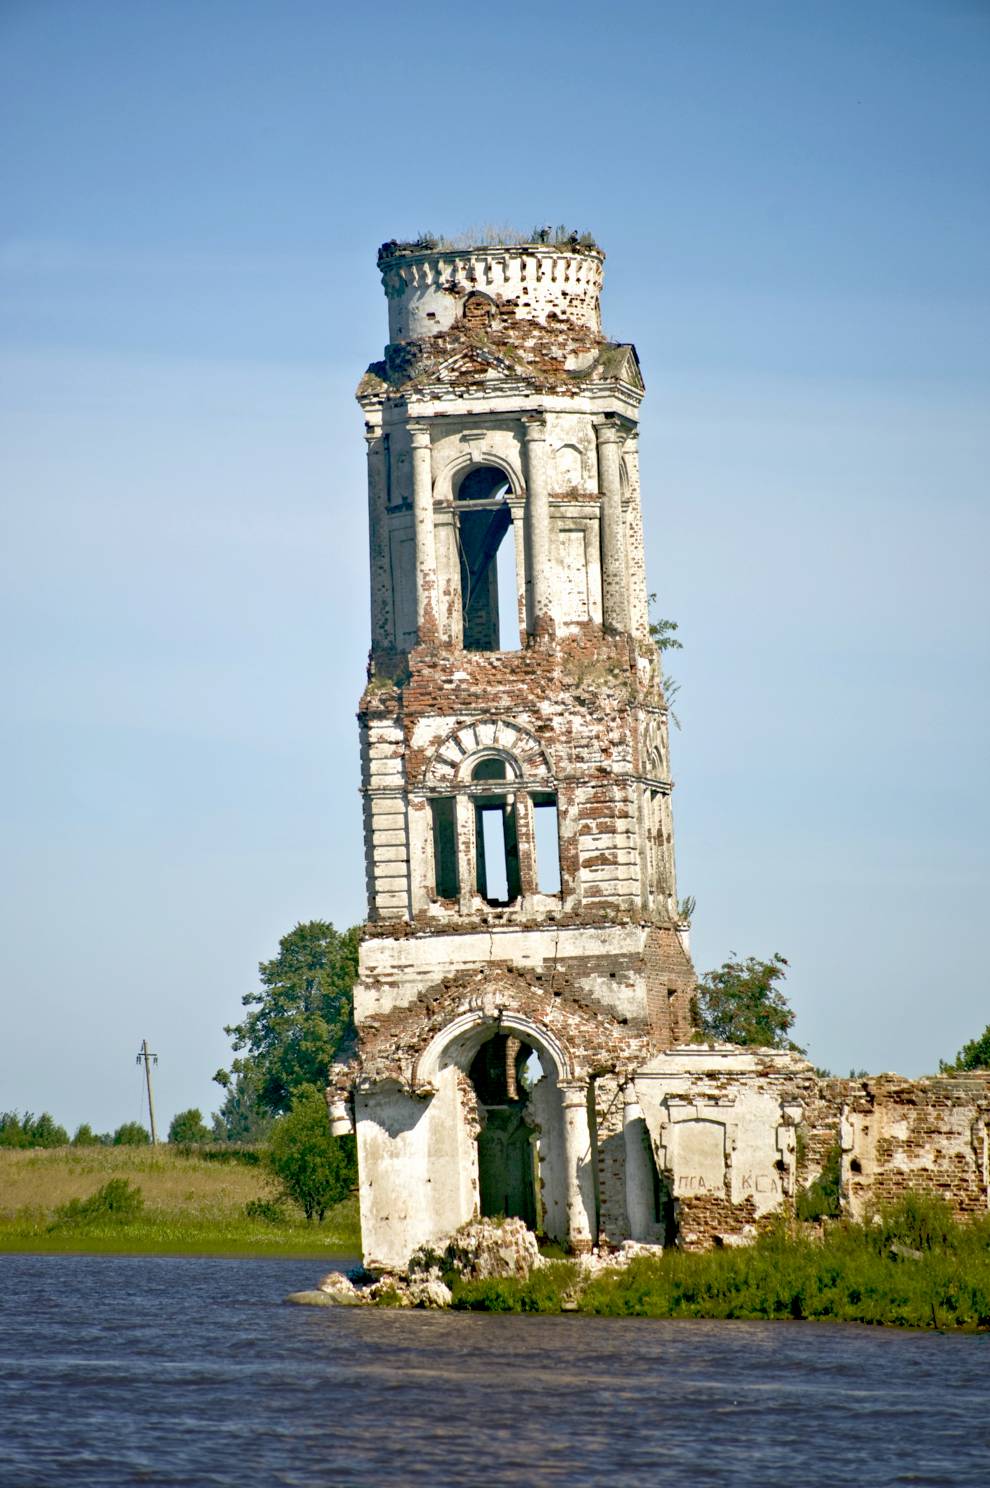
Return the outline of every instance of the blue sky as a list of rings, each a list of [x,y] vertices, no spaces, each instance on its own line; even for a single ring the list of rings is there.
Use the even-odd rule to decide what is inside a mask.
[[[211,1074],[230,1054],[224,1031],[284,930],[315,915],[349,925],[364,913],[355,718],[367,644],[363,438],[352,389],[387,337],[374,251],[383,238],[481,225],[562,222],[592,230],[607,250],[606,329],[638,345],[648,384],[642,443],[650,583],[681,628],[675,806],[681,892],[697,896],[694,947],[701,970],[731,954],[788,955],[798,1035],[819,1065],[924,1072],[990,1021],[983,933],[988,879],[987,588],[990,342],[990,9],[980,0],[658,3],[613,10],[585,3],[347,7],[306,1],[0,0],[0,407],[3,510],[3,1023],[0,1104],[108,1127],[141,1114],[136,1051],[145,1036],[157,1052],[160,1115],[219,1103]]]

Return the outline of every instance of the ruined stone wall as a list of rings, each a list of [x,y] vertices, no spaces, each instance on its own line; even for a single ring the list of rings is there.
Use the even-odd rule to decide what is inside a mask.
[[[939,1077],[909,1081],[891,1074],[846,1083],[839,1130],[843,1159],[843,1183],[849,1214],[860,1219],[872,1203],[892,1201],[910,1190],[929,1192],[946,1199],[960,1217],[985,1214],[990,1206],[990,1071]]]
[[[988,1131],[990,1127],[990,1073],[909,1081],[890,1075],[855,1080],[821,1079],[801,1057],[773,1051],[747,1051],[729,1046],[697,1045],[672,1049],[646,1062],[633,1079],[647,1120],[659,1168],[669,1181],[675,1201],[679,1243],[691,1249],[747,1239],[776,1214],[793,1212],[796,1198],[818,1175],[836,1145],[842,1149],[842,1213],[862,1220],[874,1205],[891,1202],[913,1191],[943,1196],[961,1219],[990,1210]]]

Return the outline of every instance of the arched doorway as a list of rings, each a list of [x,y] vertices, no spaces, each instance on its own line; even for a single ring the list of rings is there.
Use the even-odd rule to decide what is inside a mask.
[[[480,1127],[478,1138],[479,1202],[482,1217],[519,1217],[533,1230],[541,1228],[538,1124],[530,1107],[530,1093],[544,1073],[534,1050],[512,1035],[497,1033],[481,1045],[470,1066],[469,1076],[477,1098]]]

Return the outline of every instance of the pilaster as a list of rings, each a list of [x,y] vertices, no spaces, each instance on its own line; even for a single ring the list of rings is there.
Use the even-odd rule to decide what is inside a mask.
[[[413,497],[415,542],[417,632],[420,645],[437,641],[439,632],[436,587],[437,571],[432,489],[431,436],[429,425],[411,422],[408,427],[412,453]]]
[[[613,418],[596,425],[600,491],[602,496],[602,576],[604,621],[606,628],[619,633],[628,633],[629,625],[625,546],[620,466],[619,431]]]

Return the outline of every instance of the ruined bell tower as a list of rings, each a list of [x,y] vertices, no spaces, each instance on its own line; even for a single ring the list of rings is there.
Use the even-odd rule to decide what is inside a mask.
[[[360,1054],[339,1088],[338,1117],[350,1101],[358,1139],[362,1228],[368,1265],[402,1265],[416,1245],[443,1236],[477,1214],[511,1214],[579,1252],[602,1240],[660,1238],[665,1200],[631,1077],[647,1060],[689,1037],[693,975],[675,891],[667,719],[657,652],[648,625],[636,425],[644,388],[635,348],[604,338],[599,317],[604,255],[595,245],[572,241],[458,249],[427,242],[382,245],[378,260],[388,305],[389,345],[358,385],[367,441],[372,645],[360,716],[368,908],[355,1001]]]

